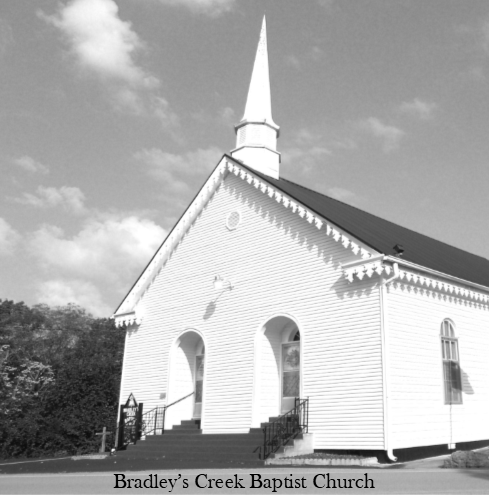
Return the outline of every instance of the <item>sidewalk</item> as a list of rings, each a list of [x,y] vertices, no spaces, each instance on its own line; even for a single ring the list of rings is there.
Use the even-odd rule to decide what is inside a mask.
[[[160,459],[129,458],[117,455],[97,460],[84,459],[72,460],[71,457],[59,458],[12,460],[0,462],[0,475],[5,474],[34,474],[77,473],[99,472],[150,471],[212,469],[234,470],[250,468],[257,470],[276,470],[285,468],[290,471],[304,469],[324,469],[333,470],[344,469],[346,466],[316,466],[306,465],[300,466],[290,465],[286,466],[249,464],[241,462],[198,461],[184,460],[171,462]],[[442,469],[445,460],[449,458],[450,454],[441,456],[402,463],[382,464],[371,466],[349,466],[345,468],[364,470],[416,470],[425,471]],[[477,451],[489,453],[489,447]]]

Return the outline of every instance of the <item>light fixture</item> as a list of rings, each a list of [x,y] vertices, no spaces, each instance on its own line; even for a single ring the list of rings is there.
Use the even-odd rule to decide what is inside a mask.
[[[218,292],[222,292],[227,289],[227,290],[231,290],[233,287],[230,281],[228,280],[223,279],[220,275],[216,275],[213,282],[214,286],[214,289]]]

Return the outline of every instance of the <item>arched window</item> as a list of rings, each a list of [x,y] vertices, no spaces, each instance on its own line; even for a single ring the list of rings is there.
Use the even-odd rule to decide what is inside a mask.
[[[461,375],[458,344],[458,340],[455,336],[455,330],[453,322],[446,318],[441,325],[441,331],[440,333],[441,339],[443,366],[445,404],[458,404],[462,403],[462,392]]]
[[[299,330],[297,330],[291,334],[289,339],[291,343],[292,342],[295,342],[300,341],[300,334]]]

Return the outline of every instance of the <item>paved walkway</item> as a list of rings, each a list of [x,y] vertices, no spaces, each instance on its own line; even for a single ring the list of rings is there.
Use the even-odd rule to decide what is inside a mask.
[[[171,467],[163,466],[161,460],[153,459],[130,458],[118,455],[101,459],[84,459],[72,460],[71,457],[63,458],[30,459],[20,460],[12,460],[0,462],[0,474],[11,474],[78,473],[101,472],[136,471],[188,470],[201,469],[235,469],[252,468],[257,470],[264,469],[270,470],[284,468],[284,466],[270,465],[255,466],[240,462],[230,462],[222,463],[218,461],[185,461],[173,462]],[[449,458],[450,453],[439,457],[424,459],[402,463],[389,464],[361,467],[352,467],[356,469],[368,470],[375,469],[430,470],[441,469],[445,460]],[[326,467],[316,467],[307,465],[301,466],[290,466],[286,468],[291,471],[296,469],[315,468],[340,469],[345,467],[330,466]],[[489,453],[489,447],[479,450]]]

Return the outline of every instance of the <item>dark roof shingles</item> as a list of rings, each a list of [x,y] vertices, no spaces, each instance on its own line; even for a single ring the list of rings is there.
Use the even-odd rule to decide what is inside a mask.
[[[483,258],[403,227],[287,180],[283,179],[276,180],[253,170],[257,174],[271,184],[289,195],[308,208],[331,222],[374,249],[386,255],[395,256],[394,246],[399,243],[404,249],[401,259],[459,278],[478,284],[489,287],[489,260]]]

